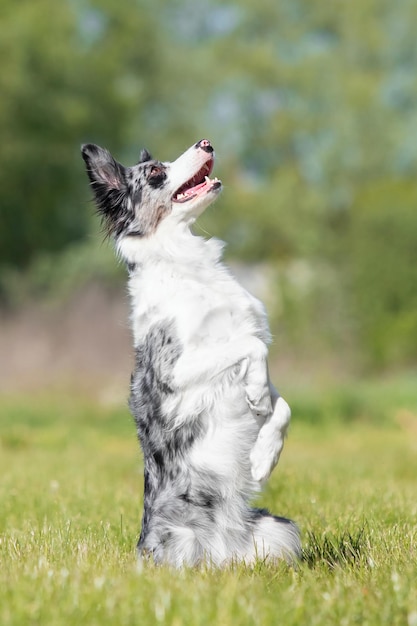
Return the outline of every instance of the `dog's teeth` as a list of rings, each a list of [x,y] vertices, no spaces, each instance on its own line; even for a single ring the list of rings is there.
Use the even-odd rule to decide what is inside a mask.
[[[205,181],[207,184],[211,182],[209,177],[207,176],[205,176]]]

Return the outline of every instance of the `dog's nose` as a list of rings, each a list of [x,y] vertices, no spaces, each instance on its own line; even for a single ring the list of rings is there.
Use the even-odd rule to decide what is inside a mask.
[[[196,148],[200,148],[209,153],[211,153],[213,152],[213,148],[209,140],[205,139],[201,139],[195,146]]]

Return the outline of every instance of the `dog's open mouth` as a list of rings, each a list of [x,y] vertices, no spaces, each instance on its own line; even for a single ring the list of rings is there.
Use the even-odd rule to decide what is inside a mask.
[[[212,158],[204,164],[202,168],[192,177],[177,190],[173,196],[173,202],[183,203],[203,194],[221,188],[221,182],[216,177],[212,181],[209,177],[212,171],[214,163],[214,159]]]

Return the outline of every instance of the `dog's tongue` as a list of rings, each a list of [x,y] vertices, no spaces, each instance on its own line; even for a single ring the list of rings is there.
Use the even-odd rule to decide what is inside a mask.
[[[194,193],[203,188],[211,183],[210,177],[206,176],[204,182],[201,183],[189,189],[188,191]]]
[[[213,180],[206,176],[204,182],[198,184],[194,186],[189,188],[183,192],[182,196],[192,196],[197,195],[201,192],[205,190],[204,189],[209,187],[214,184],[219,182],[218,178],[216,176]]]

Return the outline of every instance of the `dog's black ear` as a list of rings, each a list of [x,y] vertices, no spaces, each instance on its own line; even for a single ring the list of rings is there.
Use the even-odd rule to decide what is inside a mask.
[[[140,153],[138,164],[146,162],[152,160],[152,156],[147,149],[142,149]]]
[[[127,193],[126,174],[126,168],[116,161],[108,151],[94,144],[84,144],[81,150],[94,195],[97,208],[105,223],[108,233],[118,235],[125,230],[129,215],[126,209],[126,205],[125,201]]]
[[[89,177],[95,195],[102,190],[106,189],[107,191],[114,190],[121,191],[125,186],[125,168],[114,159],[109,151],[94,144],[84,144],[81,149],[82,156],[86,164],[87,173]]]

